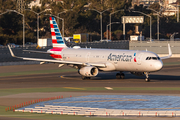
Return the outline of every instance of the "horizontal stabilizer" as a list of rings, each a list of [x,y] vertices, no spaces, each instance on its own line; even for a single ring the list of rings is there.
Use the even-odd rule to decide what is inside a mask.
[[[48,54],[53,54],[51,53],[42,51],[38,51],[28,50],[24,50],[22,51],[29,52],[39,53]]]

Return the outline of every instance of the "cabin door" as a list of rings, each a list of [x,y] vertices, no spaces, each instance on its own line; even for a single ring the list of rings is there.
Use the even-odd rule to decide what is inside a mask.
[[[140,65],[141,65],[141,64],[143,53],[140,53],[137,57],[137,64]]]

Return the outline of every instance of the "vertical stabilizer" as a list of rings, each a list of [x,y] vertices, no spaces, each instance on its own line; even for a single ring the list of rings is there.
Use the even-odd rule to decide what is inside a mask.
[[[50,17],[50,25],[51,29],[52,41],[53,49],[63,49],[63,48],[67,47],[63,39],[60,31],[58,26],[54,17]]]

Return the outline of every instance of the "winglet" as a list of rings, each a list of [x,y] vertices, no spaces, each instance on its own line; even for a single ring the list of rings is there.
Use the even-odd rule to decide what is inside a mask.
[[[168,56],[160,57],[162,59],[167,59],[171,57],[172,56],[172,52],[171,49],[170,44],[168,44],[168,48],[169,54]]]
[[[16,57],[12,51],[9,45],[8,46],[8,47],[12,57]]]
[[[168,46],[169,56],[172,56],[172,53],[171,48],[169,43]]]

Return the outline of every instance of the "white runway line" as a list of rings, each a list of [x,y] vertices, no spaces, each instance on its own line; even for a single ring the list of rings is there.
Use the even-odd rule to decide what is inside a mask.
[[[112,90],[114,89],[110,87],[105,87],[105,89]]]

